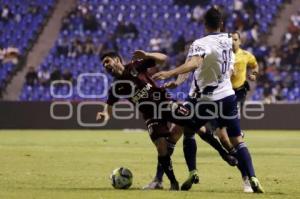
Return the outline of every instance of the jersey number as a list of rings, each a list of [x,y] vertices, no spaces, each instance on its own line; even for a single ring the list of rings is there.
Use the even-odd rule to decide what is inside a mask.
[[[223,62],[222,65],[222,74],[224,74],[229,70],[231,58],[232,49],[228,50],[223,50],[222,53]]]

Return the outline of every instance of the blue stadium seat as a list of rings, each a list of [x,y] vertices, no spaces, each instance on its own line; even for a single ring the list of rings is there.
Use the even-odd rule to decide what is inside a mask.
[[[194,39],[204,34],[204,25],[191,22],[190,18],[193,7],[174,5],[173,0],[116,0],[112,1],[106,0],[79,0],[78,4],[84,3],[93,5],[92,14],[98,17],[97,22],[107,24],[107,28],[100,28],[94,32],[83,30],[83,20],[79,18],[71,20],[71,24],[75,29],[68,28],[62,31],[58,39],[65,37],[70,40],[77,36],[85,40],[86,37],[92,37],[93,42],[99,44],[107,41],[108,35],[114,32],[117,26],[117,22],[113,20],[117,18],[120,13],[122,14],[124,19],[134,23],[137,27],[140,35],[135,39],[122,38],[117,38],[116,41],[122,55],[129,61],[132,52],[136,49],[141,48],[145,50],[149,50],[149,40],[154,37],[163,35],[166,31],[170,31],[172,41],[175,41],[182,33],[186,40]],[[52,70],[53,63],[61,69],[70,69],[75,79],[81,72],[96,71],[104,71],[99,62],[98,56],[94,55],[90,58],[85,55],[80,55],[75,58],[61,56],[60,58],[57,54],[57,45],[51,49],[50,53],[40,66],[40,69],[45,68]],[[283,2],[282,0],[264,1],[254,0],[255,5],[259,5],[256,11],[255,16],[256,21],[260,21],[259,26],[261,32],[269,32],[269,25],[274,19],[275,14],[278,8]],[[81,88],[88,94],[94,93],[104,88],[95,84],[94,80],[90,80],[93,82],[84,81],[85,88]],[[228,13],[233,13],[233,0],[212,0],[211,4],[223,5]],[[27,17],[31,19],[35,22],[30,22],[32,27],[39,27],[44,15],[30,16]],[[258,48],[251,46],[256,55],[262,57],[267,56],[269,50],[265,48]],[[54,3],[54,0],[34,0],[45,5],[42,9],[49,10]],[[228,17],[227,26],[228,30],[233,30],[234,26],[234,15]],[[263,88],[257,88],[253,98],[258,99],[263,99]],[[33,32],[24,31],[29,33],[21,47],[25,50],[30,39],[31,41]],[[81,99],[75,91],[72,98],[76,100]],[[184,85],[177,90],[188,90],[188,85]],[[176,62],[176,57],[172,57],[170,61],[173,66]],[[270,74],[269,78],[275,82],[277,77]],[[295,74],[292,79],[299,80],[299,74]],[[23,23],[25,30],[28,24]],[[45,91],[36,91],[39,92],[47,92]],[[163,22],[167,19],[167,23]]]

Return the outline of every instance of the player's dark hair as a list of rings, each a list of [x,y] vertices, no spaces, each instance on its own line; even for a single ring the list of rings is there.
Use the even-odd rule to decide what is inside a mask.
[[[205,26],[213,30],[216,30],[222,27],[223,19],[222,13],[220,11],[217,7],[210,7],[212,8],[208,9],[204,16],[205,24]]]
[[[107,52],[103,54],[100,56],[100,60],[103,61],[105,57],[118,58],[119,58],[121,62],[123,62],[122,59],[122,58],[117,52],[111,51],[109,52]]]
[[[232,35],[235,34],[237,34],[239,39],[241,38],[241,36],[239,32],[237,31],[232,32]]]

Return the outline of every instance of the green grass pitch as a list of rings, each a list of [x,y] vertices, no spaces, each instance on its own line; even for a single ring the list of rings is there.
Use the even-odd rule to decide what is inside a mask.
[[[237,169],[229,166],[222,160],[212,148],[197,138],[198,147],[197,164],[201,180],[200,184],[196,185],[188,192],[168,192],[169,185],[166,177],[164,183],[165,190],[159,191],[143,191],[139,189],[153,178],[156,165],[156,151],[146,132],[100,131],[40,131],[26,130],[12,131],[0,130],[0,199],[7,199],[44,199],[57,198],[118,199],[190,199],[194,198],[201,199],[213,198],[217,199],[242,198],[258,198],[263,199],[267,198],[284,199],[289,198],[293,199],[300,198],[300,131],[247,131],[245,139],[252,155],[257,175],[266,190],[266,194],[247,194],[242,192],[241,179]],[[112,170],[120,166],[128,167],[133,173],[133,186],[128,190],[114,190],[110,184],[109,177]],[[182,183],[188,174],[183,157],[182,138],[178,143],[173,157],[174,169],[178,179]]]

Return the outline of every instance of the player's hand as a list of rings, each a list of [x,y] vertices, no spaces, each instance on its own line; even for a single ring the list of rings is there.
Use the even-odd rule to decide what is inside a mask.
[[[162,72],[155,73],[152,77],[153,79],[158,80],[163,80],[168,79],[172,76],[171,75],[169,71],[160,71]]]
[[[170,89],[174,89],[174,88],[178,87],[178,83],[175,81],[169,81],[171,82],[166,82],[163,87],[166,88]]]
[[[104,120],[108,120],[109,119],[109,115],[105,112],[98,112],[96,116],[96,121],[102,120],[104,117]]]
[[[248,79],[251,81],[256,81],[256,75],[252,74],[250,74],[249,76],[248,74]]]
[[[148,53],[142,50],[136,50],[133,54],[133,55],[132,59],[135,60],[142,59],[146,59],[148,55],[146,54]]]

